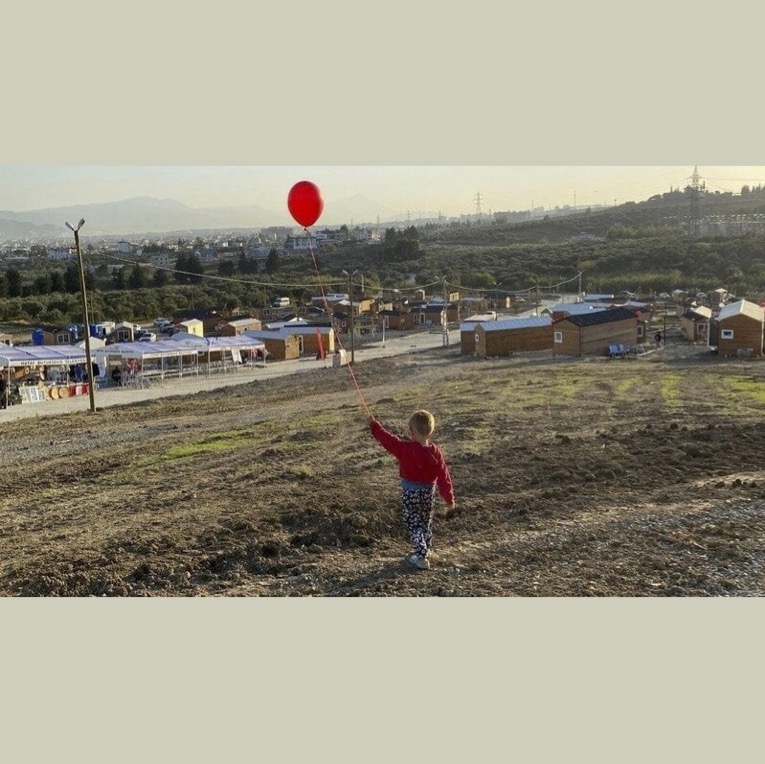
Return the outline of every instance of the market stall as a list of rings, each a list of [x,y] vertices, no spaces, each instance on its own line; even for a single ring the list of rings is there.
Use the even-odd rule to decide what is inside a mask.
[[[16,403],[30,403],[69,397],[75,395],[87,394],[89,390],[87,379],[87,356],[82,348],[68,346],[14,346],[0,347],[0,373],[4,381],[0,384],[0,406],[4,407]]]

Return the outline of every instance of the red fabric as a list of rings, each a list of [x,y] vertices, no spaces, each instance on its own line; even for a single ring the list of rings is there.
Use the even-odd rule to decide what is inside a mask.
[[[454,491],[449,469],[439,448],[434,444],[423,445],[411,440],[400,438],[387,430],[376,419],[370,423],[370,432],[381,445],[399,461],[399,475],[402,480],[425,484],[435,484],[444,501],[449,505],[454,504]]]

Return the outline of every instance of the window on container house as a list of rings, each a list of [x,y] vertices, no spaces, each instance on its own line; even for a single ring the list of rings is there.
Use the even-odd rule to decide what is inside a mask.
[[[557,344],[562,344],[563,340],[563,333],[559,331],[555,331],[554,334],[554,343]]]
[[[734,330],[728,329],[722,329],[720,335],[721,339],[726,340],[734,340]]]

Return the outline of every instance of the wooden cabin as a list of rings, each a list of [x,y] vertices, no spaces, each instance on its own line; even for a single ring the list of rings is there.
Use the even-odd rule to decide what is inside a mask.
[[[763,332],[765,324],[765,309],[757,304],[744,300],[729,304],[720,310],[717,320],[717,337],[718,355],[731,356],[763,356]]]
[[[680,317],[680,326],[683,333],[687,338],[693,342],[702,342],[707,345],[709,334],[709,329],[712,318],[712,312],[711,308],[698,305],[683,312]]]
[[[135,341],[135,334],[140,328],[139,326],[130,322],[123,321],[116,324],[114,329],[108,338],[109,344],[126,343]]]
[[[445,308],[443,302],[439,303],[429,303],[411,307],[411,311],[415,324],[423,325],[442,326],[445,318],[447,323],[453,323],[459,320],[459,308],[458,304],[452,303],[447,303]]]
[[[609,346],[620,346],[635,347],[637,343],[637,318],[634,311],[621,307],[606,310],[570,316],[554,323],[552,328],[553,336],[553,356],[561,355],[578,357],[592,355],[607,355]]]
[[[222,326],[219,331],[220,336],[240,336],[249,330],[258,330],[262,328],[262,323],[260,319],[256,318],[240,318],[229,321]]]
[[[42,327],[33,334],[33,341],[37,344],[45,346],[57,346],[74,344],[78,338],[77,333],[73,327]]]
[[[505,357],[514,353],[535,351],[552,349],[552,319],[548,316],[523,318],[512,318],[476,324],[474,341],[475,345],[474,353],[475,357]]]
[[[286,329],[281,329],[274,331],[262,330],[256,331],[246,331],[245,336],[260,340],[265,344],[265,348],[268,360],[275,361],[294,360],[300,358],[300,342],[297,336],[290,334]]]
[[[475,330],[476,326],[482,323],[492,322],[496,321],[498,317],[496,312],[490,312],[483,314],[476,314],[469,317],[460,323],[460,338],[461,354],[466,355],[475,355]]]
[[[181,326],[181,331],[187,331],[198,336],[212,336],[218,334],[222,326],[226,321],[219,311],[207,309],[205,310],[192,310],[177,312],[173,314],[173,323],[176,327]],[[189,322],[198,321],[202,324],[201,334],[196,328],[193,331],[186,327],[190,325],[195,327],[196,325]]]
[[[383,320],[387,329],[400,331],[412,329],[415,325],[415,319],[412,313],[406,309],[402,310],[397,309],[393,310],[383,310],[378,313],[378,324],[381,328]]]
[[[302,355],[317,355],[322,347],[325,354],[335,353],[336,343],[335,331],[331,326],[327,325],[315,326],[317,325],[294,324],[288,323],[283,326],[281,330],[289,333],[297,338],[299,345],[299,353]]]

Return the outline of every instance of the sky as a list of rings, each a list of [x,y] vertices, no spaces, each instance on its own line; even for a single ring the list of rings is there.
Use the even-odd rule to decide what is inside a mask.
[[[252,205],[271,210],[285,210],[288,191],[298,180],[311,180],[320,188],[325,204],[356,196],[362,196],[380,204],[389,214],[404,217],[473,214],[507,210],[523,210],[536,207],[607,205],[640,200],[689,184],[694,166],[576,166],[444,166],[438,165],[404,166],[381,165],[377,166],[204,166],[4,165],[0,167],[0,210],[20,211],[72,205],[116,201],[137,196],[175,199],[192,207]],[[739,192],[743,184],[765,183],[765,166],[699,166],[699,173],[708,190]]]

